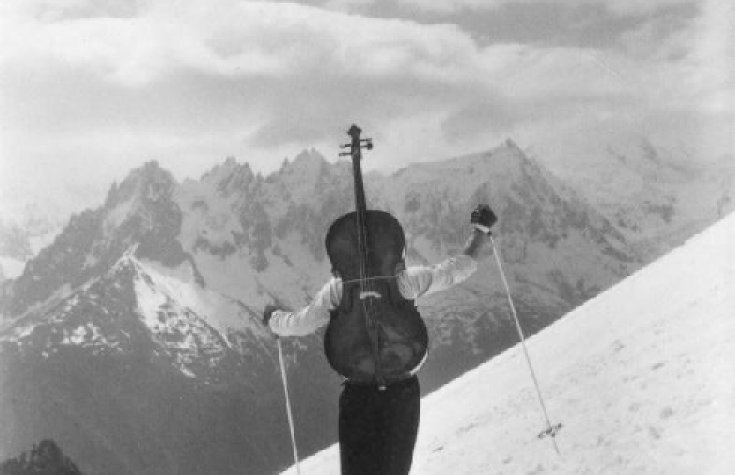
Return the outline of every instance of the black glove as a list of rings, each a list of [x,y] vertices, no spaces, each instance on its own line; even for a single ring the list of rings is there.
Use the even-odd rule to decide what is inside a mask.
[[[263,313],[263,317],[262,321],[264,325],[268,328],[270,328],[269,324],[270,318],[271,320],[272,315],[275,311],[282,310],[280,307],[273,305],[267,305],[264,309]]]
[[[471,214],[471,224],[477,229],[487,234],[490,234],[490,229],[497,220],[497,217],[487,204],[479,204]]]

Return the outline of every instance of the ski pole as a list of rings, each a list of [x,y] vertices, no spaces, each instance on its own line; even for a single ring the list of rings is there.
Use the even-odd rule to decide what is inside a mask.
[[[293,457],[297,475],[300,475],[300,469],[295,433],[293,417],[289,395],[286,371],[283,354],[283,350],[280,337],[276,337],[279,357],[279,363],[282,382],[283,384],[288,421],[289,425],[293,451]]]
[[[525,342],[525,338],[521,327],[519,321],[517,313],[503,268],[501,260],[492,234],[489,235],[493,252],[506,293],[509,304],[514,320],[517,332],[519,336],[521,345],[526,359],[539,401],[546,423],[546,427],[542,432],[538,434],[539,439],[550,435],[555,451],[560,455],[560,451],[556,442],[555,437],[557,433],[561,428],[561,423],[552,426],[540,388]]]

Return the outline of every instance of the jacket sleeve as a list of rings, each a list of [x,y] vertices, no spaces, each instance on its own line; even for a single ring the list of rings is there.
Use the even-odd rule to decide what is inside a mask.
[[[340,304],[342,287],[341,280],[332,277],[316,294],[313,300],[306,306],[295,312],[276,310],[269,321],[269,325],[272,331],[280,336],[304,336],[312,333],[329,322],[330,314],[328,314]]]
[[[466,280],[477,270],[477,261],[468,255],[461,254],[447,259],[441,263],[431,266],[420,266],[410,267],[398,274],[399,291],[406,299],[415,299],[424,295],[447,289]]]

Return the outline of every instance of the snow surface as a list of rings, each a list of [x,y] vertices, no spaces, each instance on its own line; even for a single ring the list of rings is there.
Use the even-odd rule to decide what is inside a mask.
[[[104,222],[102,227],[106,234],[110,233],[121,225],[133,211],[136,201],[134,197],[133,197],[128,200],[119,204],[112,210],[108,214]]]
[[[318,260],[298,242],[288,238],[282,240],[274,236],[273,240],[290,262],[266,249],[265,254],[268,264],[267,269],[255,269],[248,249],[240,249],[225,257],[196,248],[200,238],[215,247],[231,246],[233,250],[239,247],[235,242],[235,236],[247,234],[239,220],[243,203],[241,194],[223,191],[220,185],[236,170],[245,175],[252,173],[247,169],[243,169],[233,160],[229,160],[224,164],[217,167],[200,181],[186,181],[176,192],[175,199],[181,209],[185,210],[180,232],[177,238],[185,250],[190,253],[200,274],[206,283],[207,288],[235,301],[246,302],[250,308],[262,308],[275,300],[295,308],[305,305],[326,280],[330,268],[327,262]],[[294,183],[300,183],[289,190],[293,194],[302,189],[304,196],[313,195],[313,187],[306,191],[302,182],[308,178],[313,181],[319,168],[307,172],[306,166],[317,161],[315,157],[309,157],[305,155],[291,165]],[[278,216],[272,209],[268,211],[269,216]],[[274,203],[280,202],[282,198],[273,198]]]
[[[4,256],[0,256],[0,277],[7,279],[11,279],[19,277],[23,273],[25,266],[26,262],[22,260],[10,257]]]
[[[191,265],[187,260],[175,268],[168,268],[156,262],[144,259],[131,258],[140,270],[150,281],[138,277],[135,281],[135,286],[139,307],[147,325],[154,330],[161,325],[158,315],[162,307],[171,301],[190,309],[199,315],[206,316],[207,324],[217,330],[221,335],[225,336],[232,330],[244,331],[249,330],[257,330],[261,327],[253,322],[243,314],[243,309],[239,303],[220,294],[202,287],[196,283]]]
[[[735,213],[657,261],[573,311],[526,342],[553,422],[564,423],[556,439],[562,454],[558,456],[549,440],[535,437],[546,426],[521,348],[519,344],[422,399],[422,421],[414,459],[413,474],[692,474],[735,474],[735,455],[731,449],[735,435],[735,266]],[[339,474],[338,449],[334,445],[302,462],[301,474]]]

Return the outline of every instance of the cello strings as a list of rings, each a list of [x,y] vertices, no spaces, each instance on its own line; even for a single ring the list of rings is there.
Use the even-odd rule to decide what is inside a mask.
[[[347,284],[351,283],[367,281],[376,280],[385,280],[396,279],[399,277],[395,276],[373,276],[369,277],[365,277],[356,279],[344,280],[343,279],[342,284]]]

